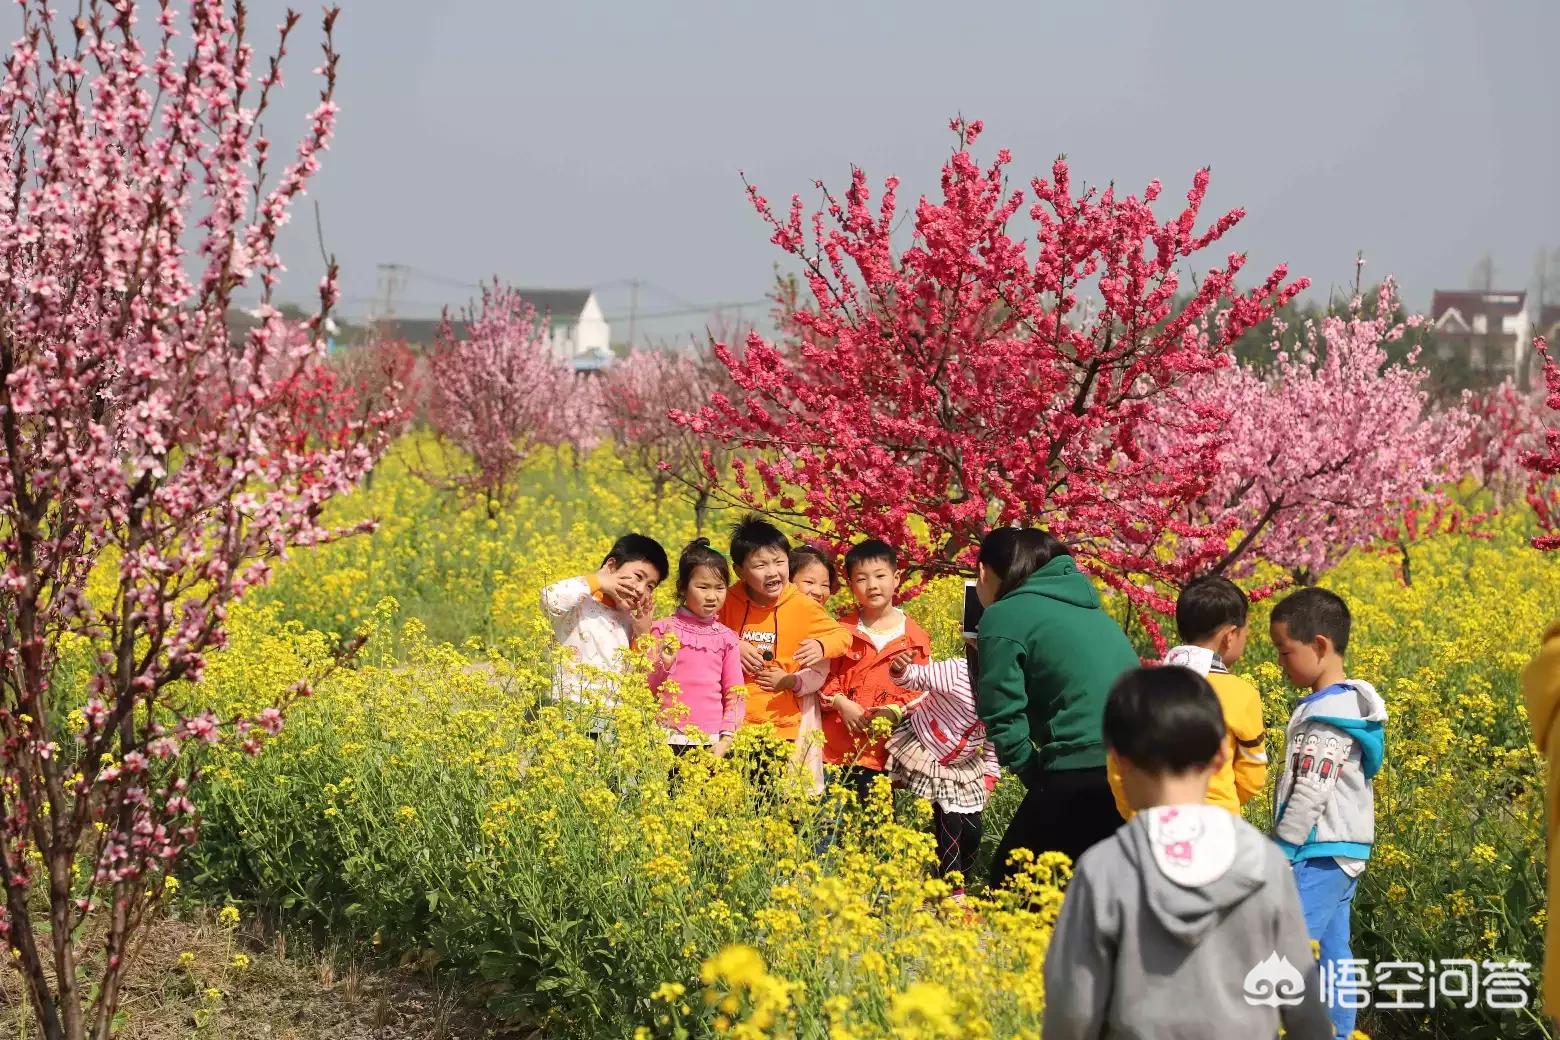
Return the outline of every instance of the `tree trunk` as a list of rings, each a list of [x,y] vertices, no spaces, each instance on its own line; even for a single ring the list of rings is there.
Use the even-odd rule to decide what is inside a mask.
[[[696,526],[696,536],[702,536],[706,525],[710,493],[707,488],[701,488],[694,503],[694,510]]]

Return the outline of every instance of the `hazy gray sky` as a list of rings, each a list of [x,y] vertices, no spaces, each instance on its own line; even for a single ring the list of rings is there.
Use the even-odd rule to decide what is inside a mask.
[[[627,278],[643,278],[642,312],[695,304],[762,297],[779,254],[742,194],[741,169],[776,201],[821,179],[842,186],[854,161],[875,181],[898,173],[907,209],[935,180],[952,139],[944,124],[955,112],[986,121],[983,155],[1007,145],[1023,180],[1066,151],[1079,177],[1137,188],[1159,176],[1172,202],[1203,163],[1214,169],[1207,214],[1240,204],[1249,215],[1229,244],[1251,251],[1253,276],[1282,259],[1324,287],[1351,277],[1354,250],[1365,250],[1372,274],[1396,273],[1412,305],[1427,306],[1431,288],[1463,286],[1476,259],[1489,250],[1503,286],[1526,287],[1539,246],[1560,246],[1560,68],[1560,4],[1552,0],[1464,3],[1447,0],[1315,0],[1302,4],[1220,2],[942,2],[657,3],[346,0],[340,26],[342,124],[316,186],[329,243],[342,261],[347,313],[360,312],[376,291],[376,264],[390,260],[463,282],[496,273],[521,285],[597,286],[610,316],[627,310]],[[317,27],[310,16],[292,67],[283,119],[269,121],[273,139],[290,140],[309,102]],[[311,210],[302,210],[286,238],[290,296],[312,284],[320,270]],[[404,311],[429,312],[464,295],[459,288],[413,277],[401,297]],[[274,24],[284,3],[255,0],[253,25]],[[703,323],[698,315],[655,328]]]

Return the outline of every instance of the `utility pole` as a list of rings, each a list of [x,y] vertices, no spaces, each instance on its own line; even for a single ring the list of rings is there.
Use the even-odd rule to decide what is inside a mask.
[[[627,344],[630,351],[633,349],[636,331],[637,313],[639,290],[641,283],[640,279],[635,278],[630,281],[631,295],[629,313],[629,322],[627,338]]]
[[[377,266],[379,298],[376,308],[379,312],[375,317],[377,323],[389,323],[395,318],[395,296],[405,287],[408,270],[405,265],[394,263],[382,263]]]

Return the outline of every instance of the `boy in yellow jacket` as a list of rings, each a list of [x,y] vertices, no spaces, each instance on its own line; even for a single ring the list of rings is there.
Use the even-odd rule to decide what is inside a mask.
[[[1522,672],[1522,686],[1535,743],[1548,760],[1547,799],[1548,846],[1552,858],[1560,833],[1557,799],[1560,795],[1560,771],[1556,771],[1556,760],[1560,755],[1560,725],[1556,725],[1560,711],[1560,622],[1555,622],[1546,632],[1539,652]],[[1560,909],[1560,874],[1551,858],[1547,898],[1548,912],[1542,983],[1544,1003],[1553,1017],[1560,1011],[1560,921],[1556,918]]]
[[[1228,668],[1241,658],[1247,643],[1249,602],[1244,592],[1227,578],[1213,574],[1189,583],[1177,598],[1176,625],[1183,643],[1169,651],[1163,664],[1185,667],[1205,677],[1220,701],[1226,725],[1225,763],[1211,776],[1206,801],[1239,816],[1243,806],[1265,787],[1267,774],[1263,712],[1259,693],[1250,683],[1230,673]],[[1130,821],[1134,812],[1126,799],[1119,774],[1112,768],[1108,778],[1121,817]]]

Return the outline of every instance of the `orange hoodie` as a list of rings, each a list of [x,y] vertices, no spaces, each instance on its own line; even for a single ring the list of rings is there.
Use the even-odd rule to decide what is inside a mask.
[[[850,648],[851,636],[827,611],[790,584],[785,586],[776,605],[764,606],[753,602],[745,585],[739,583],[730,589],[719,620],[735,632],[741,640],[773,654],[775,662],[787,672],[798,671],[794,656],[801,643],[808,639],[818,639],[828,658],[838,658]],[[796,740],[800,721],[800,703],[792,691],[766,692],[757,687],[752,674],[745,674],[748,690],[746,705],[746,722],[752,724],[773,723],[777,737]]]
[[[858,615],[848,615],[839,622],[851,636],[851,645],[846,654],[833,662],[830,677],[823,690],[824,762],[834,765],[854,765],[882,771],[886,766],[886,740],[870,741],[866,736],[850,733],[839,713],[829,706],[834,695],[842,695],[867,711],[891,705],[903,708],[924,695],[894,683],[889,667],[893,658],[904,651],[912,652],[913,663],[924,664],[930,660],[930,637],[920,625],[906,614],[904,633],[879,650],[859,627]]]

